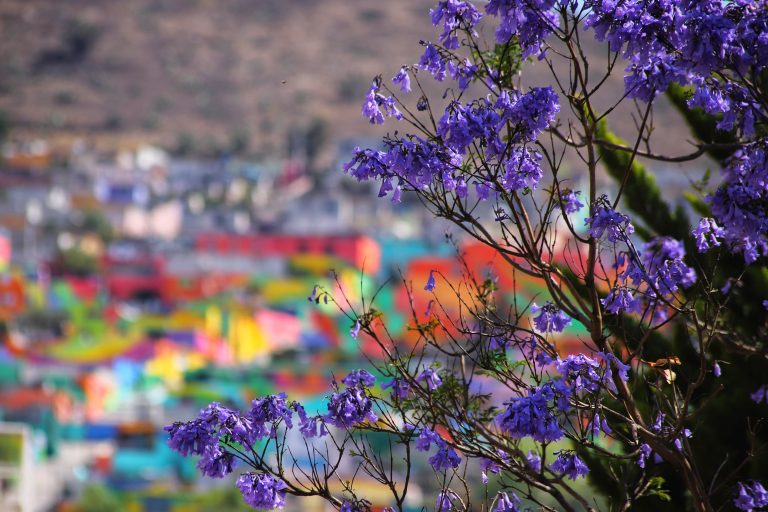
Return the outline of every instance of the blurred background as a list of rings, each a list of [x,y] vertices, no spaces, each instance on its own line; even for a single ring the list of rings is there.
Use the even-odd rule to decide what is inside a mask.
[[[435,37],[427,19],[432,0],[186,0],[3,0],[0,4],[0,480],[0,511],[189,511],[246,509],[233,484],[197,478],[194,462],[169,451],[161,427],[173,421],[189,419],[212,400],[243,408],[256,396],[285,391],[293,398],[319,406],[333,375],[340,376],[377,355],[373,348],[348,336],[351,322],[338,308],[306,300],[315,285],[345,292],[353,303],[391,278],[376,300],[395,336],[407,337],[406,321],[411,313],[404,282],[413,282],[420,308],[430,299],[421,290],[431,269],[459,277],[452,246],[444,242],[445,229],[408,195],[395,211],[387,200],[376,200],[377,187],[358,184],[340,172],[355,146],[376,146],[382,132],[361,119],[360,106],[373,75],[393,76],[401,65],[418,61],[420,40]],[[459,241],[470,262],[481,267],[493,259],[483,248]],[[666,173],[665,193],[688,184],[683,173]],[[370,483],[361,482],[376,509],[389,504]],[[542,289],[517,277],[518,291],[531,298]],[[421,508],[425,494],[415,485],[411,507]],[[322,502],[309,502],[303,509],[324,510]],[[533,76],[544,77],[547,70],[540,64]],[[667,148],[677,148],[679,141],[666,139]]]

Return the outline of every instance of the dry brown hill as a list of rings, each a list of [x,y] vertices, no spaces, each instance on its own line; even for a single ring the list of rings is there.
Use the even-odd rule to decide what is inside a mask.
[[[19,133],[66,137],[84,134],[117,139],[148,140],[170,147],[181,146],[199,151],[247,145],[250,153],[273,154],[284,152],[290,128],[305,129],[318,119],[327,123],[332,137],[381,133],[381,129],[371,127],[360,117],[360,104],[372,76],[381,73],[391,77],[402,64],[415,62],[422,51],[417,41],[436,37],[437,31],[429,25],[428,11],[433,0],[69,0],[1,0],[0,5],[0,106]],[[534,63],[530,82],[542,82],[547,71],[542,63]],[[657,116],[659,126],[680,126],[675,116]],[[661,145],[679,152],[680,139],[661,138]],[[621,118],[631,132],[632,119],[627,115]],[[615,90],[621,90],[621,76],[612,82]]]

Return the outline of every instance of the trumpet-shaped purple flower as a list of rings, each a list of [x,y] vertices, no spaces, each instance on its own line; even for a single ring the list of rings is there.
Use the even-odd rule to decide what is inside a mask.
[[[478,10],[469,2],[461,0],[441,0],[436,7],[430,11],[433,25],[438,26],[442,20],[443,24],[443,32],[440,37],[440,41],[444,44],[446,48],[455,49],[459,48],[459,42],[456,33],[460,28],[472,29],[480,20],[482,16]]]
[[[719,226],[717,224],[714,219],[708,218],[702,218],[692,233],[695,239],[698,252],[704,252],[714,246],[720,246],[721,244],[720,239],[725,235],[725,230]]]
[[[584,205],[579,199],[581,193],[580,191],[566,190],[561,193],[561,201],[563,205],[563,208],[566,214],[570,214],[578,212]]]
[[[459,499],[457,495],[452,491],[448,489],[439,493],[436,500],[436,512],[449,512],[453,507],[453,502]]]
[[[741,510],[748,512],[768,506],[768,492],[759,481],[752,481],[747,483],[739,483],[739,491],[738,495],[734,501],[734,505]]]
[[[755,403],[760,404],[765,400],[768,404],[768,385],[763,385],[756,390],[750,394],[750,397]]]
[[[434,391],[442,385],[442,380],[439,375],[436,369],[431,367],[428,367],[415,379],[419,382],[426,382],[427,386],[430,391]]]
[[[497,497],[494,507],[492,508],[492,512],[520,512],[520,500],[514,493],[500,492]]]
[[[425,426],[420,433],[417,439],[416,448],[419,451],[428,451],[434,443],[438,451],[430,457],[428,461],[435,471],[443,471],[449,469],[456,469],[462,460],[452,447],[438,434]]]
[[[641,468],[645,468],[647,460],[650,456],[652,452],[651,448],[648,444],[642,443],[639,449],[640,453],[637,460],[637,465]]]
[[[274,437],[276,434],[277,424],[282,420],[288,427],[292,427],[292,416],[293,414],[292,405],[287,401],[285,393],[275,394],[253,400],[249,416],[252,422],[255,439],[260,439],[267,436]]]
[[[381,385],[382,389],[391,389],[391,398],[393,401],[408,398],[410,391],[410,386],[404,379],[394,378]]]
[[[393,83],[400,86],[400,92],[407,93],[411,91],[411,85],[410,78],[407,67],[403,66],[399,71],[392,79]]]
[[[574,391],[579,391],[584,390],[590,392],[595,392],[599,391],[602,378],[598,373],[601,365],[595,360],[590,358],[583,354],[568,355],[566,358],[557,362],[556,366],[557,370],[569,384]]]
[[[567,451],[561,451],[554,462],[551,465],[552,471],[556,473],[567,477],[572,480],[585,476],[589,473],[589,469],[586,465],[575,453]]]
[[[635,313],[639,311],[640,307],[640,301],[634,298],[629,290],[626,286],[617,286],[612,289],[605,298],[601,299],[601,302],[607,312],[614,314],[625,312]]]
[[[350,336],[353,338],[357,338],[359,334],[361,327],[361,325],[359,319],[357,319],[354,324],[350,330]]]
[[[236,464],[237,460],[234,454],[226,450],[219,446],[213,446],[209,447],[203,454],[201,458],[197,463],[196,466],[203,475],[214,478],[222,478],[232,472]]]
[[[189,422],[176,422],[163,428],[169,434],[168,445],[174,450],[185,456],[191,454],[202,455],[213,446],[218,445],[218,437],[215,433],[214,426],[203,421],[198,418]]]
[[[514,147],[509,157],[505,164],[505,173],[502,180],[502,184],[506,189],[511,191],[523,189],[527,187],[532,189],[536,188],[543,175],[543,172],[539,164],[542,157],[537,151],[531,150],[526,147]]]
[[[535,302],[531,307],[531,311],[534,315],[539,314],[533,320],[535,328],[540,332],[562,332],[571,322],[571,318],[564,313],[548,300],[543,306],[538,306]]]
[[[642,278],[651,286],[664,294],[674,293],[679,287],[688,288],[696,282],[696,272],[684,263],[685,250],[682,243],[669,237],[656,237],[644,245],[642,258],[645,268],[645,274]]]
[[[429,72],[438,81],[443,81],[447,75],[447,59],[443,58],[437,48],[431,43],[427,43],[424,52],[421,57],[418,64],[419,68]]]
[[[349,428],[366,420],[373,423],[379,419],[373,411],[373,403],[368,395],[367,382],[373,383],[373,376],[364,371],[360,370],[347,376],[344,381],[353,382],[344,390],[331,395],[328,405],[328,412],[323,419],[329,423],[339,428]]]
[[[498,17],[500,21],[496,33],[496,41],[500,44],[506,44],[512,37],[517,36],[525,58],[539,51],[544,40],[559,24],[559,16],[554,10],[557,0],[490,0],[486,5],[486,13]]]
[[[348,386],[355,386],[360,385],[366,387],[370,387],[375,384],[376,378],[367,371],[362,369],[358,369],[351,372],[346,376],[342,379],[342,383],[346,384]]]
[[[562,438],[564,433],[553,411],[555,406],[551,403],[555,398],[555,394],[551,386],[546,385],[530,390],[528,396],[514,398],[505,403],[507,409],[496,417],[496,421],[502,431],[512,437],[517,439],[529,436],[540,442],[549,442],[556,441]]]
[[[306,438],[322,437],[328,434],[328,432],[322,419],[320,416],[308,416],[303,406],[297,403],[296,402],[295,408],[299,417],[299,432]]]
[[[434,271],[430,271],[430,273],[426,284],[424,288],[424,290],[431,292],[434,291],[436,285],[436,281],[434,275]]]
[[[246,503],[255,508],[262,510],[272,510],[278,508],[283,508],[285,504],[286,484],[272,476],[267,474],[258,474],[249,472],[241,475],[237,480],[236,485],[240,491]]]
[[[589,228],[589,233],[593,238],[600,239],[605,235],[609,242],[626,242],[629,236],[634,232],[634,228],[630,223],[629,217],[614,210],[610,205],[606,196],[602,196],[592,208],[592,215],[584,221]]]

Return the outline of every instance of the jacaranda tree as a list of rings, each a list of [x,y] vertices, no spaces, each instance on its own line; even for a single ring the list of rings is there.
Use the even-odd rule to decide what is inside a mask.
[[[366,510],[372,505],[354,486],[363,474],[389,491],[393,510],[406,509],[420,463],[432,466],[436,510],[700,510],[755,510],[768,506],[768,433],[764,423],[768,401],[768,268],[768,3],[764,0],[492,0],[485,2],[442,0],[430,13],[440,37],[426,42],[419,63],[404,67],[390,80],[374,79],[361,110],[370,123],[396,123],[379,148],[357,149],[343,171],[361,181],[379,181],[379,195],[399,204],[403,194],[414,194],[434,216],[450,221],[463,236],[486,245],[508,272],[541,282],[548,294],[527,302],[500,289],[493,275],[467,265],[462,284],[434,271],[422,286],[428,291],[451,288],[454,305],[438,299],[419,305],[414,298],[409,341],[391,336],[374,299],[356,305],[324,288],[313,290],[309,300],[334,303],[350,316],[351,336],[373,340],[385,356],[333,383],[324,410],[311,412],[282,394],[255,399],[249,411],[235,411],[214,402],[191,421],[167,426],[170,445],[185,455],[197,455],[202,474],[218,478],[242,470],[236,484],[248,504],[261,509],[282,508],[286,495],[322,497],[341,511]],[[671,208],[662,198],[652,170],[656,164],[687,161],[719,168],[719,178],[691,182],[687,208]],[[691,151],[664,155],[653,148],[653,111],[665,94],[690,126]],[[558,349],[558,334],[570,326],[581,326],[583,349],[569,355]],[[522,84],[531,61],[552,71],[549,87],[527,87]],[[611,121],[632,115],[634,135],[626,141],[611,132]],[[612,85],[616,74],[624,77],[623,91]]]

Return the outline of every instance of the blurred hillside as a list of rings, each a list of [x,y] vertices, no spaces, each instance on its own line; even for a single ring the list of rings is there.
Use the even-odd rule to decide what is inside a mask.
[[[359,135],[365,124],[360,122],[359,106],[372,76],[381,72],[394,73],[400,64],[415,62],[419,54],[418,39],[429,37],[428,10],[432,0],[370,0],[340,1],[296,0],[134,0],[123,2],[72,0],[64,8],[58,0],[5,0],[0,3],[0,105],[17,131],[43,136],[97,134],[102,137],[154,139],[167,147],[197,152],[228,149],[265,154],[286,148],[289,131],[306,130],[321,122],[329,123],[333,136]]]
[[[112,143],[148,141],[182,153],[211,154],[228,151],[255,156],[286,155],[292,146],[314,142],[326,153],[331,149],[322,142],[383,132],[360,119],[360,104],[373,75],[393,76],[401,64],[416,63],[420,54],[419,39],[436,39],[437,31],[429,26],[428,12],[435,0],[134,0],[118,2],[95,0],[69,0],[64,7],[59,0],[3,0],[0,4],[0,109],[16,133],[65,143],[84,135]],[[666,134],[654,137],[658,151],[684,152],[679,135],[686,133],[679,119],[661,104],[654,123]],[[545,64],[533,61],[524,73],[528,85],[552,83]],[[612,123],[619,133],[632,134],[634,123],[630,104]],[[610,98],[597,102],[606,109],[624,90],[620,72],[609,81]],[[599,61],[605,61],[602,50],[586,48]]]

